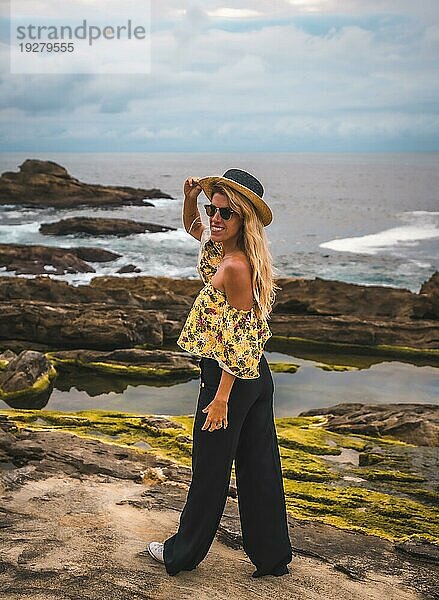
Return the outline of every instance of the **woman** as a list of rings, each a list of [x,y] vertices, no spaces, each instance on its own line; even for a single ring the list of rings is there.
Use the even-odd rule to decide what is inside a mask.
[[[196,298],[177,342],[185,350],[201,357],[200,390],[193,429],[192,479],[177,533],[163,542],[150,542],[148,551],[154,559],[164,563],[168,574],[174,575],[183,570],[192,570],[204,559],[211,545],[221,519],[227,497],[233,460],[235,467],[239,509],[244,551],[256,567],[253,577],[288,574],[287,564],[292,560],[279,451],[274,423],[273,404],[274,383],[263,350],[265,342],[272,335],[267,323],[274,299],[273,268],[264,229],[272,220],[271,210],[262,198],[264,190],[260,182],[250,174],[238,169],[229,169],[222,177],[190,178],[185,181],[183,219],[185,229],[201,242],[198,269],[205,285]],[[197,198],[202,189],[212,203],[205,205],[210,227],[203,226],[197,207]]]

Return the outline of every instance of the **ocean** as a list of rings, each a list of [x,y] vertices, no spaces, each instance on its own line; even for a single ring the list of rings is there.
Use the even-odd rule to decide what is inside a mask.
[[[27,158],[51,160],[65,167],[71,175],[84,182],[147,188],[157,187],[175,198],[153,200],[154,207],[125,206],[108,209],[84,208],[79,209],[25,208],[10,205],[0,206],[0,242],[50,245],[66,247],[78,245],[96,246],[120,253],[122,257],[113,263],[93,263],[96,273],[88,273],[48,276],[80,285],[99,275],[113,275],[123,264],[134,263],[142,272],[122,276],[154,275],[197,278],[196,262],[198,242],[185,232],[182,223],[183,183],[188,176],[222,175],[228,168],[241,168],[254,174],[264,184],[266,201],[272,208],[274,219],[266,231],[278,276],[331,279],[366,285],[392,286],[416,291],[439,267],[439,153],[367,153],[357,154],[335,153],[253,153],[247,154],[191,153],[0,153],[0,172],[14,170]],[[127,218],[176,227],[177,231],[138,234],[121,238],[72,235],[58,237],[41,235],[38,230],[41,224],[77,215]],[[207,201],[202,193],[198,199],[203,219],[207,221],[202,205]],[[0,268],[0,275],[15,275]]]

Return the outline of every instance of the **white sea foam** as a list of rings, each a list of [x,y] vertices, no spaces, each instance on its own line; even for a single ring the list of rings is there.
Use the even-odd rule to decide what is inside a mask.
[[[384,230],[373,234],[369,234],[364,236],[336,239],[321,243],[320,247],[342,252],[348,252],[374,255],[384,251],[400,247],[404,247],[417,246],[421,240],[435,239],[439,239],[438,212],[420,211],[408,211],[396,215],[409,224]]]
[[[0,243],[32,243],[32,239],[34,236],[38,236],[38,232],[41,222],[35,221],[23,224],[11,225],[0,225]]]
[[[35,215],[37,211],[33,210],[27,210],[24,209],[20,210],[13,210],[3,211],[3,214],[6,219],[13,219],[18,218],[22,219],[24,217],[31,215]]]
[[[433,265],[429,262],[417,260],[412,260],[411,262],[418,267],[424,269],[429,269],[433,268]]]

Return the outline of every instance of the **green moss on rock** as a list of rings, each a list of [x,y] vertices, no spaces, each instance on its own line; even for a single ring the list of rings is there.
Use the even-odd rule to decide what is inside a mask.
[[[432,504],[439,507],[439,494],[434,491],[422,488],[415,488],[406,486],[404,487],[400,486],[400,490],[406,494],[413,497],[425,502]]]
[[[292,449],[280,446],[280,452],[284,477],[291,479],[302,481],[331,481],[340,477],[329,468],[325,461],[310,453],[302,449]]]
[[[386,457],[384,454],[380,454],[372,452],[362,452],[359,456],[359,466],[368,466],[373,465],[379,463],[386,463]]]
[[[7,391],[0,387],[0,399],[7,401],[18,399],[23,397],[30,398],[37,396],[47,390],[51,384],[51,381],[57,376],[57,372],[54,366],[52,364],[49,370],[37,379],[32,386],[15,391]]]
[[[364,441],[360,440],[356,441],[349,436],[342,435],[327,431],[322,426],[328,419],[322,416],[314,416],[312,417],[292,417],[280,418],[276,420],[279,443],[282,447],[293,449],[300,449],[310,454],[325,455],[331,454],[338,455],[341,453],[341,447],[351,448],[361,451],[365,446]],[[328,445],[328,441],[332,441],[334,445]]]
[[[287,508],[292,515],[298,518],[315,519],[341,528],[375,535],[391,540],[404,540],[415,533],[434,543],[439,543],[439,527],[434,509],[413,501],[396,497],[392,495],[367,489],[352,487],[341,488],[333,487],[320,483],[297,481],[286,479],[284,483]]]
[[[292,363],[278,362],[269,362],[269,366],[270,368],[273,372],[294,373],[300,368],[299,364]]]
[[[58,358],[55,354],[48,352],[45,356],[55,364],[62,366],[67,366],[92,370],[95,372],[116,375],[124,377],[132,377],[140,379],[154,380],[163,381],[174,380],[179,381],[180,379],[200,375],[200,368],[196,366],[182,369],[153,367],[148,365],[127,365],[120,363],[100,361],[93,361],[87,362],[83,361],[78,358]]]

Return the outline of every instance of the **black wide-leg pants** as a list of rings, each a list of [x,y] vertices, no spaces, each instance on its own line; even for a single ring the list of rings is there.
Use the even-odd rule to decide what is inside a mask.
[[[274,384],[268,363],[263,353],[259,366],[260,376],[256,379],[235,378],[228,402],[228,426],[214,431],[201,430],[207,415],[202,411],[214,398],[220,382],[222,370],[216,360],[202,357],[200,364],[201,369],[200,388],[193,430],[192,479],[184,508],[181,514],[178,532],[164,541],[164,560],[167,573],[172,576],[183,570],[193,570],[205,557],[212,543],[219,525],[225,505],[229,488],[232,464],[235,459],[235,468],[239,510],[244,550],[257,569],[252,576],[281,575],[288,573],[287,565],[292,559],[292,550],[289,537],[280,457],[274,421],[273,402]]]

